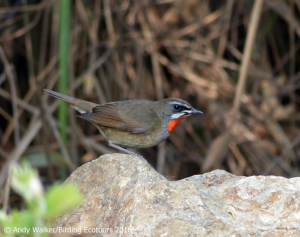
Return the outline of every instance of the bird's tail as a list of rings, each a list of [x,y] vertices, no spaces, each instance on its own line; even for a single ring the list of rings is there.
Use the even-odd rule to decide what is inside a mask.
[[[76,98],[53,91],[52,90],[44,89],[44,93],[48,94],[54,97],[70,103],[73,108],[82,114],[84,113],[91,112],[94,107],[99,105],[97,104],[83,100],[77,99]]]

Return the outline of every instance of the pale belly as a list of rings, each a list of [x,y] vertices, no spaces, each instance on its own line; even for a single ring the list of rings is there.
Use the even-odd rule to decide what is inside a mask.
[[[162,131],[158,132],[151,132],[147,134],[141,133],[143,134],[135,134],[127,132],[115,130],[110,128],[102,127],[99,126],[102,132],[106,137],[108,141],[112,143],[120,146],[126,148],[135,148],[135,149],[151,147],[156,145],[163,141],[164,140],[169,136],[169,134],[166,129]]]

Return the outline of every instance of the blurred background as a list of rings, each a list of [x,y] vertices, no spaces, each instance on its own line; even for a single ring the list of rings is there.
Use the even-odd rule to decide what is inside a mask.
[[[223,169],[237,175],[277,175],[287,177],[299,176],[300,158],[300,115],[299,111],[300,99],[300,41],[299,0],[242,0],[210,0],[81,0],[71,1],[45,0],[1,0],[0,5],[0,185],[1,193],[5,188],[10,163],[25,159],[38,170],[44,184],[48,185],[58,180],[64,180],[77,167],[98,157],[102,154],[120,152],[107,146],[105,139],[93,125],[76,117],[76,112],[70,107],[42,93],[43,88],[59,91],[78,98],[98,103],[132,99],[158,100],[168,97],[178,97],[187,101],[196,108],[204,112],[203,116],[193,116],[181,122],[167,141],[156,147],[135,151],[145,157],[152,166],[170,180],[176,180],[217,169]],[[261,10],[253,5],[261,3]],[[249,64],[246,52],[248,46]]]

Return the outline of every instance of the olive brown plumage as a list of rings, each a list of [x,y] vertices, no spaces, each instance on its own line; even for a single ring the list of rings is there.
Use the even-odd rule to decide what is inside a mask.
[[[106,103],[101,105],[78,99],[53,91],[44,88],[44,92],[54,97],[65,101],[71,104],[72,107],[80,113],[79,117],[93,123],[99,130],[107,140],[109,145],[130,154],[136,155],[135,153],[123,148],[145,148],[155,146],[170,136],[173,130],[182,119],[193,114],[202,114],[202,112],[195,109],[187,102],[181,99],[175,98],[169,98],[157,101],[137,100],[129,100]]]

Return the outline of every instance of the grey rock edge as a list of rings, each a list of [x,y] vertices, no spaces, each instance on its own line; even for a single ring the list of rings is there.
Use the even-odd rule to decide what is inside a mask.
[[[287,179],[282,177],[266,176],[239,177],[220,170],[216,170],[207,174],[193,176],[179,181],[169,181],[158,173],[146,163],[134,156],[121,154],[108,154],[101,157],[80,167],[68,178],[66,182],[76,184],[79,189],[85,197],[84,201],[74,210],[58,218],[55,223],[55,227],[81,228],[82,233],[94,232],[92,236],[273,236],[300,236],[300,178]]]

